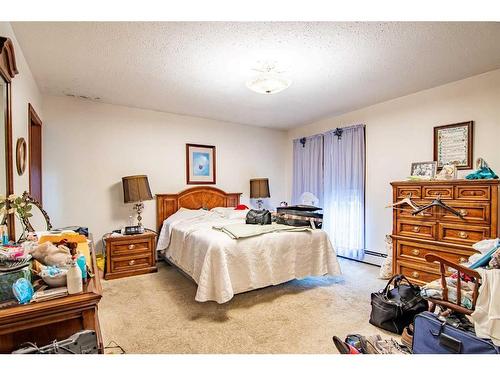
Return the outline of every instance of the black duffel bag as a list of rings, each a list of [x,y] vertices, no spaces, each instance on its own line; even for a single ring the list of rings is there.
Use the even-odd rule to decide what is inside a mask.
[[[390,279],[385,288],[381,291],[371,294],[371,306],[372,308],[369,322],[378,327],[394,333],[401,334],[404,328],[413,322],[414,317],[421,312],[428,310],[428,302],[420,294],[420,287],[414,285],[403,275],[395,275]],[[392,283],[395,285],[390,289]],[[402,283],[404,280],[406,284]]]
[[[266,209],[262,210],[256,210],[250,209],[246,216],[246,224],[257,224],[264,225],[271,224],[272,222],[271,215],[270,211]]]

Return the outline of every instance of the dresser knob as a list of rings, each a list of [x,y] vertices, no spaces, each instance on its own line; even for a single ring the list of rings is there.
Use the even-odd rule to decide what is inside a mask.
[[[414,226],[413,228],[413,232],[417,233],[420,232],[420,227],[418,226]]]
[[[134,244],[130,244],[128,247],[129,250],[133,250],[135,247],[135,245]]]
[[[135,260],[131,260],[127,263],[131,266],[133,266],[135,264]]]
[[[468,212],[467,210],[463,209],[462,209],[459,211],[460,213],[463,217],[467,216]]]
[[[416,279],[417,279],[421,276],[420,275],[418,272],[414,271],[412,273],[412,277]]]
[[[465,263],[469,260],[468,259],[464,257],[460,257],[458,261],[460,262],[458,263]]]
[[[459,237],[463,239],[464,239],[468,238],[468,234],[466,232],[462,231],[458,233]]]
[[[416,256],[420,255],[420,250],[418,249],[414,249],[410,252],[412,252],[412,254]]]

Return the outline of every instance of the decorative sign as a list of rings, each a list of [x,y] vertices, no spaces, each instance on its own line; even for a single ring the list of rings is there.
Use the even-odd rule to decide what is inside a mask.
[[[451,164],[456,165],[457,169],[472,169],[473,147],[473,121],[442,126],[434,127],[434,160],[437,161],[437,168],[442,170],[443,166]]]

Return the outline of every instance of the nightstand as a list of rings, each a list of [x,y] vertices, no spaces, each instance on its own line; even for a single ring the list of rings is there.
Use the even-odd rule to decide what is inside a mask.
[[[157,272],[156,261],[156,234],[153,232],[145,232],[144,234],[134,235],[129,235],[109,236],[105,238],[106,248],[106,270],[104,278],[107,280],[148,273]]]

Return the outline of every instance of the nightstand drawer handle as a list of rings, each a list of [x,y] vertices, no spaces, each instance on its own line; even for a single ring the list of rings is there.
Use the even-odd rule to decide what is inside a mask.
[[[468,234],[466,232],[462,231],[460,232],[458,233],[460,234],[458,234],[460,238],[465,239],[469,238],[468,237]]]
[[[420,275],[418,272],[414,271],[412,273],[412,277],[416,279],[417,279],[421,276]]]
[[[133,250],[135,247],[135,245],[134,244],[130,244],[128,247],[129,250]]]
[[[469,260],[468,259],[464,257],[460,257],[459,259],[459,263],[465,263]]]
[[[420,255],[420,250],[418,249],[413,249],[412,252],[412,254],[416,256]]]
[[[462,216],[464,217],[468,215],[468,211],[466,209],[462,209],[459,211]]]
[[[414,226],[413,228],[413,232],[418,233],[420,232],[420,227],[418,226]]]
[[[128,264],[131,266],[133,266],[135,264],[135,260],[130,260]]]

